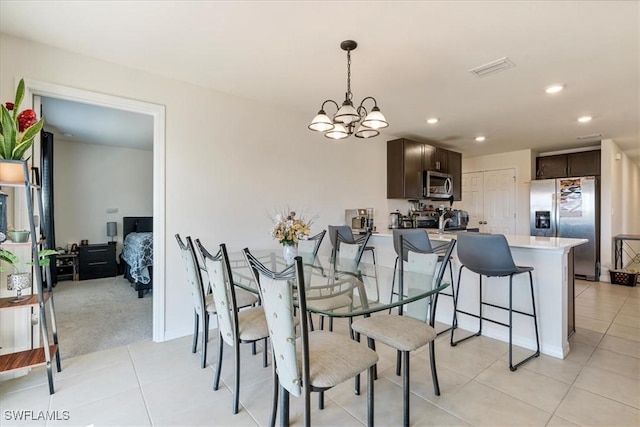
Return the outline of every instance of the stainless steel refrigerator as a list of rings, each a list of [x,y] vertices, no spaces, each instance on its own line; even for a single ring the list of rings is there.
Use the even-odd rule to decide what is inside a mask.
[[[599,181],[597,176],[579,177],[531,181],[530,203],[531,215],[531,236],[539,236],[589,239],[588,243],[583,244],[574,248],[574,271],[575,277],[590,280],[599,280],[600,268],[600,228]]]

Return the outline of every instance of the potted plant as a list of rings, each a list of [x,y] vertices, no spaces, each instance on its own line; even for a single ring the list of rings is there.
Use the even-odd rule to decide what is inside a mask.
[[[0,121],[0,158],[8,160],[22,160],[24,155],[32,145],[35,137],[40,133],[44,123],[44,118],[37,119],[36,112],[32,109],[26,109],[20,112],[19,109],[24,97],[25,89],[24,79],[21,79],[17,88],[14,102],[8,102],[0,106],[1,110]],[[24,181],[23,165],[17,163],[15,164],[6,163],[0,165],[0,181],[11,182],[16,182]],[[17,176],[13,177],[5,174],[10,173],[6,170],[14,170]]]
[[[32,281],[31,272],[28,272],[20,270],[20,258],[12,252],[6,249],[0,247],[0,261],[4,261],[13,267],[13,273],[7,276],[7,290],[17,290],[17,295],[13,302],[17,302],[28,297],[22,297],[21,290],[31,287]],[[48,266],[50,263],[50,256],[58,254],[57,250],[45,249],[38,252],[38,266]],[[33,260],[25,263],[27,265],[34,265]],[[0,272],[6,271],[5,270],[4,266],[0,265]]]

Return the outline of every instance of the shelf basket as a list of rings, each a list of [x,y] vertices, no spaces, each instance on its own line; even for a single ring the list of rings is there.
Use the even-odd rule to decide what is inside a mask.
[[[636,286],[637,279],[638,277],[638,273],[631,273],[626,271],[620,270],[610,270],[611,283],[620,285],[629,286]]]

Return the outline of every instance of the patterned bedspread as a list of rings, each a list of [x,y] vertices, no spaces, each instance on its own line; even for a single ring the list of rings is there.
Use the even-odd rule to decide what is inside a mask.
[[[141,283],[146,284],[150,283],[150,277],[148,267],[153,265],[153,232],[132,232],[127,235],[124,242],[122,257],[130,267],[130,274],[133,279]]]

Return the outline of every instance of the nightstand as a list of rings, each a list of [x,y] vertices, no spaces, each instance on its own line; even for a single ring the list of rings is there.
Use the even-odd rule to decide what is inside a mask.
[[[57,278],[60,280],[64,280],[69,279],[74,280],[78,280],[77,274],[78,270],[78,253],[68,253],[66,254],[61,254],[56,256],[56,268]]]
[[[78,246],[79,254],[79,279],[83,280],[110,277],[114,277],[117,275],[116,252],[116,245],[104,243],[105,244],[97,244]]]

